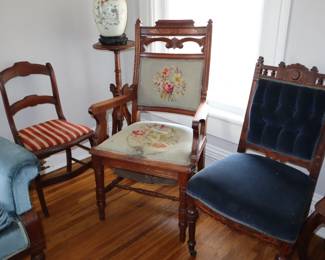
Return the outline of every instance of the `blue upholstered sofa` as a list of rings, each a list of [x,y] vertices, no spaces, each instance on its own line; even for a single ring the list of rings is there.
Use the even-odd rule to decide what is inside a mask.
[[[16,258],[19,259],[25,254],[31,255],[32,259],[44,259],[43,249],[45,248],[45,242],[41,223],[36,213],[32,211],[32,208],[29,195],[29,183],[39,175],[39,167],[38,160],[33,154],[21,147],[1,137],[0,138],[0,259]]]

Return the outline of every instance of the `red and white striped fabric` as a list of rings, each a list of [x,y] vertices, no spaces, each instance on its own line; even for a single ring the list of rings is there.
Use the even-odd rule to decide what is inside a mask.
[[[33,152],[49,148],[73,141],[90,132],[91,132],[91,129],[85,126],[68,122],[64,120],[51,120],[45,122],[22,129],[18,131],[19,136],[25,147],[29,150]]]

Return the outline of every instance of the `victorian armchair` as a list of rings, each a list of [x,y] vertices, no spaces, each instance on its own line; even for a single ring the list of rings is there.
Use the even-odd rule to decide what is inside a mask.
[[[93,131],[87,127],[82,125],[69,122],[65,119],[61,105],[56,79],[53,69],[49,62],[45,65],[37,64],[32,64],[28,62],[19,62],[0,72],[0,89],[9,125],[15,142],[33,153],[38,157],[42,164],[42,169],[46,168],[44,164],[46,158],[61,151],[65,151],[67,160],[66,173],[59,175],[52,176],[49,174],[42,176],[38,176],[35,181],[38,195],[43,212],[45,216],[49,215],[43,191],[44,187],[65,181],[77,176],[90,168],[91,163],[85,163],[72,157],[72,147],[77,146],[81,148],[89,150],[90,149],[81,144],[81,142],[88,140],[92,143],[92,139]],[[40,77],[45,76],[49,78],[51,85],[52,95],[29,95],[11,104],[7,93],[8,82],[17,77],[26,77],[31,75]],[[30,107],[43,104],[51,104],[55,107],[57,119],[53,119],[33,125],[21,129],[17,129],[15,118],[16,114],[22,110]],[[83,165],[73,171],[72,164],[73,160]],[[23,86],[28,88],[28,83]]]
[[[303,225],[311,220],[307,218],[313,194],[324,157],[325,147],[325,99],[324,74],[319,74],[316,66],[309,70],[301,64],[290,65],[286,66],[282,61],[278,67],[264,65],[262,56],[256,65],[251,92],[238,148],[238,153],[216,162],[196,174],[189,180],[187,192],[188,196],[188,211],[189,239],[188,244],[191,255],[195,255],[195,226],[198,215],[197,208],[201,209],[218,220],[232,227],[275,245],[280,249],[279,259],[285,259],[291,256],[294,247],[302,230],[307,234],[316,224],[307,224],[311,227],[305,230]],[[321,214],[312,214],[313,221]],[[254,150],[254,154],[248,152]]]
[[[39,164],[36,157],[25,149],[0,137],[0,259],[7,259],[11,258],[20,259],[27,254],[31,255],[32,259],[44,259],[44,255],[43,251],[45,247],[45,241],[42,226],[39,217],[32,209],[29,194],[29,183],[39,175]]]
[[[155,27],[142,27],[138,19],[135,28],[135,63],[133,83],[130,87],[124,86],[121,95],[112,99],[95,104],[90,107],[89,111],[96,120],[97,124],[95,141],[98,145],[91,149],[93,164],[95,170],[97,201],[100,219],[105,220],[105,193],[116,187],[132,190],[149,195],[175,200],[179,200],[179,218],[180,240],[185,242],[186,218],[186,207],[185,192],[188,178],[197,170],[204,168],[204,158],[206,139],[206,121],[207,117],[206,100],[208,86],[212,24],[211,20],[206,27],[195,27],[193,20],[158,20]],[[158,111],[193,116],[192,127],[171,123],[140,121],[140,113],[146,111]],[[131,186],[122,185],[121,181],[125,178],[148,183],[155,183],[175,185],[179,185],[179,197],[137,189]],[[107,127],[106,110],[116,108],[125,115],[128,126],[106,140],[107,136]],[[189,42],[194,43],[198,50],[193,53],[172,53],[163,51],[170,49],[181,49]],[[104,165],[114,170],[117,178],[111,183],[105,187],[104,182]],[[149,51],[148,46],[163,42],[162,51],[158,52]],[[128,113],[126,103],[132,102],[132,114]]]

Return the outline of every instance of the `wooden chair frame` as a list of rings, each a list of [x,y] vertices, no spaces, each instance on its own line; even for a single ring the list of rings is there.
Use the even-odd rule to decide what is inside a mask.
[[[42,224],[40,218],[37,213],[36,214],[33,210],[29,210],[29,211],[20,216],[20,218],[28,236],[30,243],[29,247],[16,255],[8,259],[22,259],[26,256],[30,255],[32,260],[41,260],[45,259],[44,249],[46,248],[46,243],[43,229]]]
[[[24,146],[19,136],[17,128],[13,117],[20,111],[26,108],[44,104],[53,104],[55,107],[58,119],[66,120],[61,106],[55,73],[50,63],[46,63],[46,65],[34,64],[25,61],[16,63],[11,67],[6,69],[0,73],[0,88],[7,118],[14,140],[18,144]],[[91,149],[80,144],[80,143],[88,139],[92,145],[93,131],[77,139],[54,147],[33,152],[39,159],[42,165],[42,169],[46,169],[44,159],[54,154],[66,150],[67,172],[63,174],[52,176],[39,176],[35,181],[37,191],[44,216],[49,216],[48,210],[44,196],[43,187],[59,183],[73,178],[79,175],[91,167],[91,162],[85,163],[72,157],[71,147],[77,146],[83,149],[89,150]],[[52,90],[52,96],[46,95],[30,95],[12,104],[10,104],[5,85],[7,82],[16,77],[24,77],[35,74],[49,76]],[[82,164],[82,166],[75,170],[72,170],[72,161]]]
[[[272,159],[284,163],[289,163],[300,166],[308,170],[309,175],[314,183],[315,188],[320,170],[323,162],[325,151],[325,125],[321,130],[320,141],[311,160],[305,160],[292,156],[287,155],[247,142],[247,138],[250,116],[250,112],[253,100],[257,87],[257,81],[260,79],[279,80],[284,82],[300,84],[313,88],[325,89],[324,81],[325,75],[318,73],[318,69],[314,66],[311,70],[300,64],[294,64],[286,66],[284,62],[280,62],[279,67],[264,65],[264,58],[260,56],[256,65],[248,104],[237,151],[244,154],[247,150],[251,150],[259,152]],[[290,257],[296,245],[284,242],[260,233],[252,229],[232,221],[213,211],[202,203],[188,196],[187,199],[188,207],[188,211],[187,215],[189,228],[189,238],[188,245],[191,255],[195,255],[195,226],[198,215],[197,208],[232,228],[272,244],[279,248],[280,254],[276,257],[279,259],[286,259]],[[309,234],[311,229],[315,225],[307,223],[314,223],[316,218],[315,214],[306,220],[307,229],[303,229],[305,234]],[[302,259],[302,255],[305,254],[304,249],[300,247],[299,252]]]
[[[195,27],[193,20],[159,20],[154,27],[141,27],[138,19],[135,26],[135,63],[133,83],[130,87],[124,86],[122,90],[122,95],[109,100],[92,105],[89,110],[90,114],[94,117],[97,123],[95,134],[95,143],[99,144],[107,138],[107,127],[106,110],[113,108],[120,108],[123,113],[128,124],[131,124],[140,120],[140,112],[145,111],[159,111],[194,116],[192,123],[193,133],[193,140],[190,166],[185,166],[142,159],[135,160],[127,156],[96,150],[95,146],[91,151],[96,179],[96,185],[97,203],[99,211],[99,216],[101,220],[105,220],[105,193],[109,191],[114,187],[130,189],[145,194],[162,198],[167,198],[175,200],[179,200],[179,217],[180,241],[185,241],[186,229],[186,204],[185,193],[187,181],[196,170],[204,168],[205,154],[207,109],[206,104],[206,97],[207,93],[210,61],[212,26],[211,19],[206,27]],[[141,57],[148,57],[170,59],[201,59],[205,61],[200,100],[201,102],[196,112],[182,109],[140,106],[137,103],[137,88],[139,81],[139,69]],[[124,179],[119,177],[107,186],[104,186],[104,166],[112,168],[120,168],[145,174],[155,176],[176,180],[179,186],[179,198],[167,196],[159,193],[124,186],[119,184]],[[166,43],[166,48],[183,48],[183,42],[196,42],[202,49],[202,53],[196,54],[185,54],[157,53],[147,52],[145,47],[154,42],[162,42]],[[132,101],[132,113],[127,112],[126,103]]]

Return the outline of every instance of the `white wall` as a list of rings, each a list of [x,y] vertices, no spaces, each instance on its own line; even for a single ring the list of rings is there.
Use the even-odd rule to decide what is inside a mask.
[[[88,108],[92,103],[110,96],[108,88],[109,83],[114,81],[113,53],[100,52],[93,49],[91,45],[97,41],[98,36],[92,15],[92,1],[68,0],[35,0],[23,1],[1,0],[0,7],[0,29],[1,33],[0,48],[0,70],[12,65],[15,61],[26,60],[37,63],[51,62],[56,73],[63,109],[67,118],[72,121],[82,123],[92,127],[95,123],[88,114]],[[37,93],[46,81],[33,78],[31,79],[23,79],[15,81],[20,87],[11,89],[11,97],[14,101],[23,93]],[[20,125],[25,125],[53,115],[45,105],[39,109],[30,109],[26,114],[17,116]],[[11,139],[11,133],[4,113],[2,99],[0,105],[0,135]],[[31,83],[26,91],[22,85],[26,82]]]
[[[285,56],[285,60],[287,64],[300,62],[310,68],[316,65],[321,73],[325,73],[325,53],[324,49],[325,43],[325,18],[324,14],[325,8],[325,0],[293,0],[292,2],[291,13],[288,32]],[[323,163],[323,166],[316,189],[316,192],[325,196],[325,167]]]

